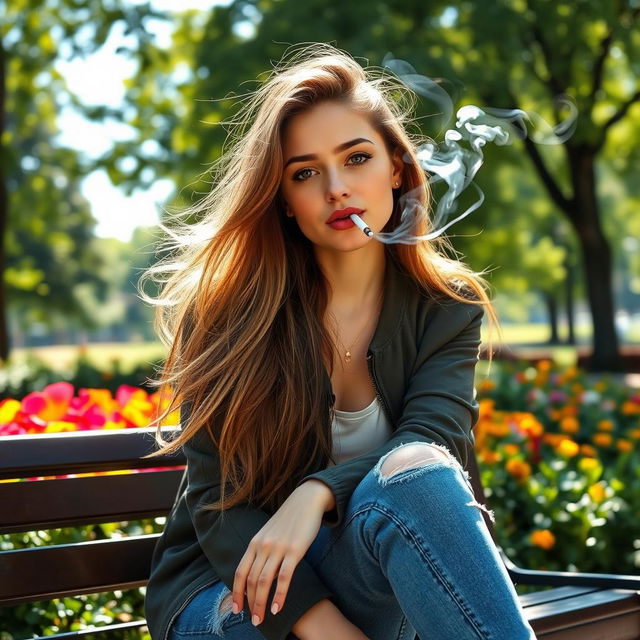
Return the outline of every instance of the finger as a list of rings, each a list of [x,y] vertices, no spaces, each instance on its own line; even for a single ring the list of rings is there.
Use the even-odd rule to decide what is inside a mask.
[[[254,615],[255,611],[255,597],[262,579],[263,583],[266,578],[261,578],[264,569],[269,561],[270,556],[266,554],[263,556],[257,555],[247,577],[247,583],[246,587],[247,601],[250,610]]]
[[[299,561],[292,556],[288,555],[284,559],[279,570],[277,587],[272,601],[271,612],[275,614],[283,609],[294,571]]]
[[[255,553],[250,545],[243,556],[235,572],[232,593],[232,599],[233,603],[236,607],[238,612],[242,610],[244,606],[244,598],[248,574],[255,558]]]
[[[271,587],[277,575],[282,559],[277,556],[271,556],[265,565],[258,578],[257,585],[254,597],[254,603],[252,609],[252,620],[255,624],[259,624],[265,619],[265,612]]]

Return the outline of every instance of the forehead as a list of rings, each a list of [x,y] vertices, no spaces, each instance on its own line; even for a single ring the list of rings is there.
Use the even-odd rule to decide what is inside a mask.
[[[368,138],[377,144],[383,140],[371,123],[367,115],[358,112],[349,106],[338,102],[323,102],[292,117],[283,130],[282,142],[285,160],[293,155],[312,154],[328,152],[333,149],[339,144],[358,137]]]

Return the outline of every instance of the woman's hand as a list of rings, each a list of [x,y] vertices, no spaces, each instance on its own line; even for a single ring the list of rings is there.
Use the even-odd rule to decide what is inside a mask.
[[[294,570],[315,539],[319,531],[324,512],[330,509],[333,502],[333,495],[330,489],[322,482],[312,479],[297,487],[265,525],[252,539],[236,570],[232,592],[234,612],[242,610],[245,590],[254,625],[258,625],[264,620],[267,601],[273,581],[277,578],[278,582],[271,608],[272,613],[282,610]]]

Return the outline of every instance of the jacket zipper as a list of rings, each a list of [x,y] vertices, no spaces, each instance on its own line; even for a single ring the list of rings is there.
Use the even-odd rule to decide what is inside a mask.
[[[199,586],[191,592],[185,599],[182,604],[179,608],[171,617],[167,625],[163,636],[163,640],[168,640],[169,632],[174,621],[191,601],[193,597],[206,588],[213,585],[221,579],[217,578],[212,581],[208,581],[204,584]]]
[[[380,386],[376,377],[373,362],[373,351],[368,350],[366,358],[369,372],[377,397],[387,418],[389,424],[393,426],[393,420],[386,401],[380,390]]]

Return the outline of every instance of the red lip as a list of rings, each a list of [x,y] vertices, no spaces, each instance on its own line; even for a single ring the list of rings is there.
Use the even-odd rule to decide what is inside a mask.
[[[361,214],[364,210],[357,208],[351,207],[343,209],[334,211],[329,218],[325,224],[329,224],[334,221],[341,218],[345,218],[353,214]]]

